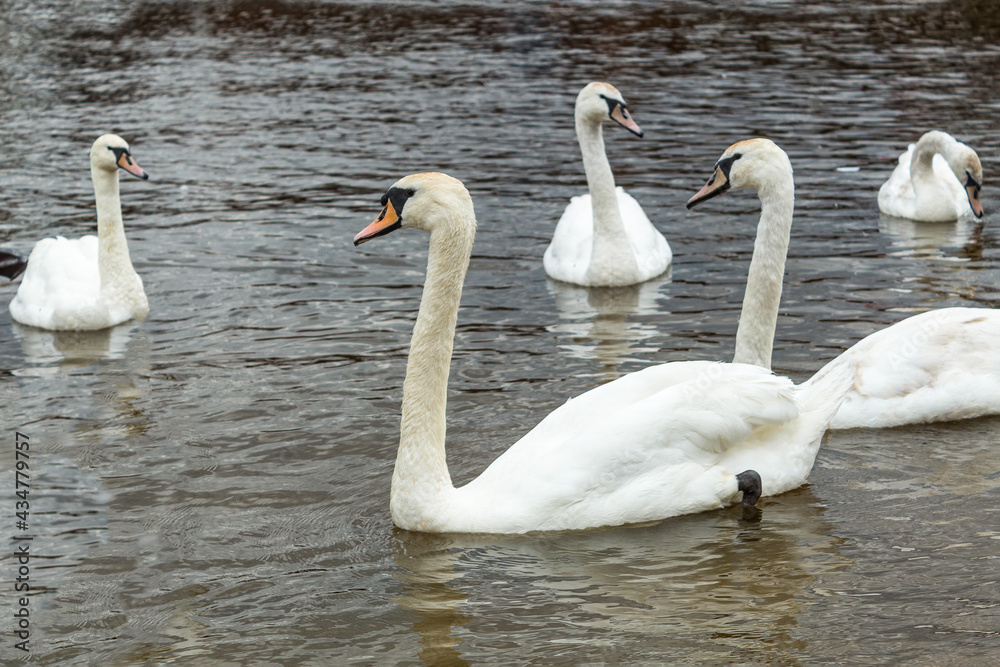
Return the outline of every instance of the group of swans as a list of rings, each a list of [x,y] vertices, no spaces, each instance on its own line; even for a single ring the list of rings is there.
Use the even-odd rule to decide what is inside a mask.
[[[390,508],[394,524],[406,529],[430,532],[522,533],[531,531],[580,529],[654,520],[726,506],[742,493],[744,506],[752,506],[760,495],[781,493],[805,483],[827,426],[852,380],[846,368],[832,368],[799,387],[753,363],[680,362],[655,365],[595,388],[556,409],[494,461],[479,477],[459,489],[453,485],[447,466],[445,448],[447,386],[459,303],[477,224],[471,197],[460,181],[440,173],[422,173],[401,178],[382,196],[382,211],[374,222],[355,236],[356,245],[401,228],[422,229],[430,234],[426,279],[411,342],[403,393],[400,443],[391,485]],[[716,183],[757,189],[763,206],[745,302],[746,312],[773,314],[741,320],[740,327],[754,330],[744,337],[747,357],[755,360],[772,343],[792,214],[792,170],[786,154],[768,139],[754,139],[731,146],[718,164]],[[710,184],[691,200],[694,204],[726,189]]]
[[[43,239],[36,244],[26,261],[18,253],[4,251],[0,260],[4,275],[12,279],[24,273],[16,295],[9,305],[9,312],[16,322],[47,330],[96,330],[108,328],[131,319],[144,319],[148,314],[149,308],[142,281],[132,266],[124,231],[119,192],[119,168],[141,179],[148,179],[148,174],[133,160],[128,143],[117,135],[107,134],[96,139],[90,151],[91,173],[96,201],[98,234],[71,240],[61,237]]]
[[[440,173],[422,173],[401,178],[383,195],[381,215],[355,238],[355,245],[407,226],[431,233],[424,291],[412,338],[403,395],[400,443],[392,481],[390,505],[393,521],[402,528],[433,532],[523,533],[529,531],[579,529],[647,521],[722,507],[741,496],[744,509],[753,507],[761,495],[776,495],[805,483],[826,429],[893,425],[996,413],[1000,397],[1000,314],[990,309],[948,308],[912,317],[864,339],[798,386],[769,372],[794,202],[792,168],[785,152],[765,138],[734,143],[718,160],[711,180],[687,203],[689,208],[734,187],[756,189],[762,207],[732,363],[695,361],[658,364],[591,390],[552,412],[467,485],[454,488],[444,454],[447,385],[459,303],[477,224],[472,201],[462,182]],[[142,281],[132,267],[122,224],[118,168],[147,179],[122,138],[104,134],[91,147],[91,170],[97,204],[98,234],[71,241],[59,237],[38,242],[26,262],[19,254],[0,250],[0,276],[25,275],[9,310],[16,321],[48,330],[97,330],[149,314]],[[581,90],[576,103],[576,127],[590,193],[571,200],[544,255],[545,272],[556,279],[588,286],[615,286],[640,283],[664,273],[672,260],[670,247],[633,198],[616,186],[604,150],[601,123],[610,119],[642,137],[619,91],[607,84],[593,83]],[[974,151],[942,132],[930,132],[908,150],[878,196],[884,213],[934,221],[984,213],[979,198],[983,171]]]
[[[733,188],[756,189],[762,207],[732,363],[696,361],[659,364],[625,376],[587,392],[552,412],[464,487],[455,488],[448,471],[445,446],[447,385],[459,304],[477,223],[471,196],[460,181],[440,173],[419,173],[399,179],[382,197],[379,217],[354,237],[355,246],[403,227],[430,233],[426,279],[411,342],[404,384],[399,446],[391,484],[390,509],[394,523],[401,528],[427,532],[525,533],[530,531],[580,529],[648,521],[721,507],[741,497],[744,508],[752,507],[760,496],[780,494],[806,482],[826,428],[902,423],[991,413],[1000,405],[1000,368],[989,352],[1000,348],[996,310],[947,308],[905,320],[858,343],[800,386],[769,371],[794,203],[793,173],[787,155],[770,140],[757,138],[736,143],[722,154],[708,183],[688,201],[689,208]],[[983,380],[973,391],[961,367],[969,344],[981,346]],[[964,386],[959,399],[944,400],[960,381]],[[968,400],[971,390],[983,400]]]
[[[603,82],[591,82],[577,96],[574,117],[589,193],[572,198],[558,222],[551,242],[544,254],[543,263],[547,275],[556,280],[588,287],[631,285],[647,281],[664,273],[671,263],[672,253],[668,242],[651,223],[638,202],[615,183],[604,145],[602,127],[603,121],[614,121],[641,138],[644,133],[630,115],[622,95],[615,87]],[[969,214],[981,219],[984,213],[979,197],[983,180],[980,159],[973,149],[944,132],[931,130],[899,157],[898,165],[878,192],[878,206],[885,215],[923,222],[949,222]]]

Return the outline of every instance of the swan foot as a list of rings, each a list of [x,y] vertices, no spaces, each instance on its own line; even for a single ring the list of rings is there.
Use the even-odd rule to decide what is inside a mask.
[[[0,249],[0,274],[12,280],[24,272],[27,265],[27,258],[16,251],[4,249]]]
[[[741,504],[743,520],[759,520],[761,515],[761,511],[756,505],[762,493],[762,481],[760,476],[755,470],[746,470],[737,475],[738,490],[743,493]]]

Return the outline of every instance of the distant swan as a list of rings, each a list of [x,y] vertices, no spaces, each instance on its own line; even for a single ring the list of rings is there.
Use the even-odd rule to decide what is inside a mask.
[[[972,212],[978,219],[985,215],[979,198],[983,179],[980,159],[974,150],[942,131],[930,131],[923,135],[915,145],[911,144],[899,158],[898,164],[888,180],[881,187],[878,194],[879,209],[886,215],[924,222],[944,222],[953,221]]]
[[[114,134],[106,134],[96,140],[90,152],[91,173],[96,199],[98,236],[85,236],[77,240],[68,240],[62,237],[43,239],[36,244],[28,259],[27,267],[16,295],[9,305],[10,315],[19,323],[49,330],[93,330],[107,328],[133,318],[144,319],[150,311],[141,278],[136,274],[131,263],[123,226],[119,193],[118,168],[144,179],[149,175],[134,162],[127,142]]]
[[[428,532],[524,533],[529,531],[580,529],[654,520],[726,506],[742,491],[744,508],[752,507],[762,493],[770,496],[797,487],[806,481],[825,429],[849,384],[846,373],[821,373],[800,387],[753,364],[700,361],[667,363],[650,367],[593,389],[557,408],[467,485],[455,489],[448,470],[445,447],[447,385],[460,298],[476,229],[473,202],[462,183],[444,174],[424,173],[400,178],[381,198],[383,209],[375,221],[355,236],[356,245],[405,226],[431,233],[424,290],[413,333],[403,389],[400,441],[391,486],[390,508],[394,524],[405,529]],[[750,272],[744,314],[764,313],[751,324],[773,334],[792,213],[792,173],[786,154],[769,141],[761,139],[738,143],[724,153],[712,181],[691,200],[689,207],[732,186],[759,188],[763,208],[752,263],[777,269]]]
[[[830,428],[883,427],[968,418],[1000,413],[1000,311],[992,309],[955,307],[934,310],[908,318],[864,338],[827,365],[826,373],[839,366],[849,368],[854,382],[832,423]]]
[[[572,198],[558,223],[551,242],[544,254],[543,263],[548,276],[557,280],[585,286],[624,286],[646,281],[664,273],[671,263],[672,255],[669,244],[648,219],[638,202],[621,188],[616,188],[611,168],[606,156],[602,132],[602,121],[613,120],[641,138],[643,132],[630,116],[621,93],[608,83],[593,82],[583,88],[577,98],[575,109],[576,130],[582,154],[590,193]]]

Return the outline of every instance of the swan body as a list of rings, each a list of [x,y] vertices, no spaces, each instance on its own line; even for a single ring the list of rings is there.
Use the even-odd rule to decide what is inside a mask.
[[[852,386],[831,424],[831,428],[884,427],[969,418],[1000,413],[1000,310],[956,307],[934,310],[907,318],[861,340],[827,365],[831,369],[838,366],[846,367],[854,379]]]
[[[523,533],[528,531],[581,529],[648,521],[723,507],[743,493],[744,506],[756,502],[756,495],[780,493],[802,484],[811,469],[821,438],[850,381],[846,371],[833,368],[798,387],[754,364],[699,361],[667,363],[647,368],[594,389],[557,408],[464,487],[454,487],[447,467],[445,447],[447,384],[459,302],[477,224],[471,199],[461,182],[442,174],[414,174],[397,181],[383,196],[380,217],[355,237],[355,245],[405,226],[430,232],[427,276],[412,339],[403,391],[400,441],[391,486],[390,508],[394,523],[401,528],[427,532]],[[746,146],[746,163],[730,170],[736,186],[755,187],[753,154],[762,153],[761,161],[788,159],[769,141]],[[783,265],[791,211],[787,222],[766,209],[760,227],[780,226],[777,246],[755,246],[755,256],[766,254]],[[774,290],[748,284],[747,300],[773,299]],[[786,195],[791,196],[791,170],[788,166]]]
[[[544,254],[543,264],[547,274],[557,280],[585,286],[622,286],[640,283],[665,273],[671,262],[672,254],[668,241],[656,230],[636,200],[616,185],[604,148],[602,124],[606,120],[613,120],[638,136],[643,132],[630,116],[621,93],[610,84],[595,82],[583,88],[577,98],[575,109],[576,129],[588,182],[589,193],[571,199],[558,223],[551,242]]]
[[[983,180],[981,163],[975,151],[945,132],[933,131],[925,133],[916,144],[911,144],[899,158],[898,164],[889,178],[881,187],[878,194],[879,209],[886,215],[924,222],[949,222],[971,213],[980,219],[984,213],[979,197]]]
[[[37,243],[29,256],[26,269],[17,293],[9,307],[10,315],[19,323],[49,330],[94,330],[107,328],[133,318],[144,319],[150,311],[141,278],[136,274],[131,263],[123,226],[119,193],[118,168],[144,179],[149,177],[132,159],[128,144],[118,136],[108,134],[97,139],[91,148],[91,172],[97,207],[98,236],[88,235],[76,240],[60,237],[44,239]]]

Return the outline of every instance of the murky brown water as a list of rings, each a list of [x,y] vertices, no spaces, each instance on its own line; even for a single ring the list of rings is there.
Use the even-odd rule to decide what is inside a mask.
[[[450,465],[458,483],[466,481],[555,406],[600,382],[657,361],[730,358],[757,214],[752,195],[731,195],[693,213],[683,209],[726,145],[751,135],[770,136],[791,154],[797,181],[796,218],[774,356],[775,370],[802,380],[853,341],[910,313],[950,305],[996,306],[1000,300],[1000,253],[997,249],[1000,25],[992,2],[752,3],[503,2],[366,4],[285,0],[8,2],[0,26],[0,244],[26,250],[42,235],[89,233],[94,223],[87,155],[92,140],[109,129],[125,135],[151,181],[122,181],[123,201],[133,261],[145,281],[153,313],[148,321],[96,335],[49,335],[17,326],[0,312],[0,389],[4,466],[11,468],[14,430],[29,434],[34,449],[32,657],[42,664],[545,664],[892,663],[983,664],[999,652],[1000,419],[830,435],[807,487],[765,502],[759,525],[724,510],[641,527],[513,538],[425,536],[393,530],[387,508],[405,356],[423,275],[426,238],[402,233],[355,250],[350,238],[376,214],[378,197],[399,175],[438,169],[465,180],[475,198],[480,227],[460,316],[450,400]],[[585,186],[570,114],[577,91],[596,78],[621,88],[646,138],[607,128],[608,150],[619,182],[635,196],[672,244],[676,260],[670,277],[635,289],[583,292],[546,281],[540,258],[564,205]],[[986,175],[986,224],[919,226],[879,219],[874,194],[904,146],[929,128],[947,129],[980,151]],[[10,635],[14,562],[4,561],[3,660],[19,658]],[[9,476],[0,492],[4,537],[14,531]]]

